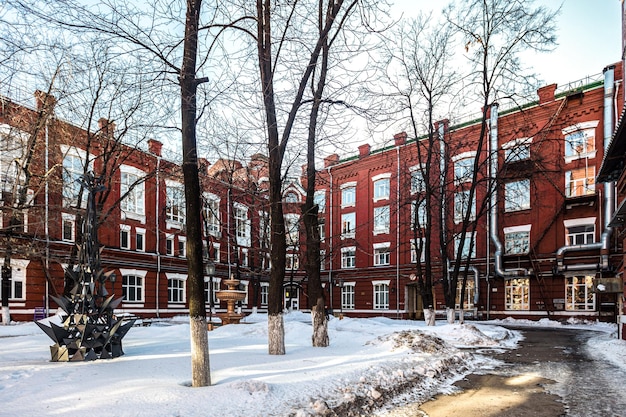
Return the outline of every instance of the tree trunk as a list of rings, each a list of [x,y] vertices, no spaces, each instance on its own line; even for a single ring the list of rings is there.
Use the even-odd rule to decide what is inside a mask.
[[[283,313],[277,314],[268,314],[268,340],[269,354],[276,355],[285,355],[285,346],[284,339],[285,333],[284,326]]]
[[[210,369],[207,332],[206,311],[204,300],[204,286],[202,244],[201,209],[201,196],[198,170],[196,132],[196,96],[198,81],[196,77],[196,63],[198,36],[199,15],[201,8],[201,0],[188,0],[187,5],[183,59],[180,78],[181,94],[181,116],[183,159],[183,166],[186,212],[187,252],[188,278],[187,282],[189,297],[190,330],[192,382],[192,387],[201,387],[210,385]]]
[[[436,324],[436,314],[434,309],[432,308],[425,308],[423,311],[424,315],[424,319],[427,326],[435,326]]]
[[[455,322],[455,309],[453,308],[448,307],[446,308],[447,322],[450,324],[454,324]]]

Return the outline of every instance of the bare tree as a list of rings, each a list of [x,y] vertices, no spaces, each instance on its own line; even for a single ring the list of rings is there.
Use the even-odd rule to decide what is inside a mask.
[[[472,148],[475,152],[469,186],[463,190],[465,199],[460,230],[455,236],[453,261],[448,272],[448,279],[444,279],[444,294],[449,320],[454,320],[454,310],[459,277],[462,272],[466,283],[467,269],[473,248],[473,239],[469,239],[469,249],[466,245],[467,238],[474,235],[477,217],[489,207],[488,197],[497,184],[492,180],[486,185],[485,200],[475,203],[478,188],[485,185],[484,181],[479,181],[481,169],[488,163],[489,158],[497,157],[497,149],[488,149],[488,128],[491,105],[500,100],[515,100],[519,92],[528,90],[530,79],[519,57],[520,52],[525,50],[546,51],[555,44],[555,14],[544,7],[535,7],[534,2],[518,0],[473,0],[469,3],[459,2],[450,5],[445,13],[449,22],[457,32],[465,49],[465,58],[469,61],[471,72],[469,76],[472,82],[464,92],[466,96],[478,96],[482,105],[479,128]],[[471,208],[474,203],[477,207],[476,211]]]

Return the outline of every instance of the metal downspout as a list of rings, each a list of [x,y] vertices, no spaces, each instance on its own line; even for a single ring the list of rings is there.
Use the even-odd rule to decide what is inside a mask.
[[[160,307],[159,296],[160,292],[159,289],[160,285],[161,269],[160,235],[160,171],[161,157],[158,155],[156,155],[157,160],[156,175],[156,200],[155,198],[156,206],[155,214],[156,228],[156,252],[157,260],[156,283],[156,288],[155,295],[156,299],[155,312],[157,318],[160,318]]]
[[[330,186],[329,191],[329,221],[328,252],[326,255],[329,261],[328,268],[329,268],[328,273],[329,297],[329,304],[331,311],[333,308],[333,290],[334,290],[332,281],[333,259],[333,223],[333,181],[332,177],[331,166],[327,166],[327,170],[329,177],[329,182]]]
[[[45,234],[46,238],[45,255],[45,267],[48,272],[49,270],[50,248],[49,223],[49,118],[46,118],[45,129],[45,170],[46,174],[45,181]],[[49,317],[49,295],[50,291],[48,278],[45,281],[45,286],[44,305],[46,317]]]
[[[522,268],[517,268],[505,270],[502,262],[503,248],[498,236],[498,187],[496,182],[496,178],[498,174],[498,103],[491,104],[489,140],[490,176],[493,186],[490,195],[490,218],[489,227],[491,236],[491,240],[495,248],[494,257],[494,273],[498,276],[505,278],[522,277],[530,275],[530,270]]]
[[[605,270],[609,268],[609,256],[610,240],[613,230],[609,225],[614,213],[615,205],[615,187],[613,182],[608,182],[604,184],[604,208],[603,231],[599,242],[589,244],[573,245],[566,245],[558,249],[556,253],[557,267],[557,272],[600,269]],[[606,151],[610,143],[613,131],[614,66],[609,66],[604,69],[604,97],[603,120],[604,150]],[[567,252],[578,251],[599,250],[600,250],[600,264],[592,264],[564,265],[564,257]]]
[[[399,251],[398,249],[400,245],[400,210],[396,210],[396,278],[396,318],[400,319],[400,310],[399,306],[400,296],[400,290],[399,286],[400,280],[400,262]],[[400,199],[400,146],[396,146],[397,160],[397,170],[396,183],[397,187],[396,194],[396,204],[399,205]]]

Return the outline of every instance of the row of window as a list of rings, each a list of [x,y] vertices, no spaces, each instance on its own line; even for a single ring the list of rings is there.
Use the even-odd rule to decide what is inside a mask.
[[[566,278],[565,289],[564,309],[570,311],[595,311],[596,304],[595,295],[593,291],[593,276],[574,276]],[[530,281],[527,277],[526,278],[510,279],[505,282],[505,310],[511,310],[526,311],[530,310]]]

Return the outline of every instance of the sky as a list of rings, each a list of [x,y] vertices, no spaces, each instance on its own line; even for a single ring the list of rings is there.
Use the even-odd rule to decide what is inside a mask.
[[[604,67],[621,60],[621,0],[537,0],[536,4],[555,10],[562,5],[557,24],[557,48],[549,54],[528,54],[529,62],[540,77],[547,84],[556,83],[561,85],[580,80],[588,76],[601,73]],[[448,2],[440,0],[394,0],[393,10],[397,15],[414,16],[421,10],[440,10]]]
[[[246,324],[222,326],[208,332],[212,383],[210,387],[190,388],[190,350],[188,317],[180,317],[143,327],[132,327],[123,340],[124,355],[114,359],[83,362],[50,362],[49,346],[53,342],[32,322],[0,326],[0,416],[49,417],[76,415],[107,417],[191,417],[195,416],[262,417],[279,416],[302,417],[324,416],[327,409],[337,406],[357,407],[360,399],[390,408],[398,401],[407,401],[384,393],[410,381],[416,388],[409,394],[412,401],[423,402],[436,394],[453,392],[452,383],[479,369],[494,369],[495,360],[480,353],[484,349],[510,349],[516,347],[522,336],[518,331],[505,329],[501,324],[560,327],[565,324],[545,319],[533,322],[507,319],[501,322],[467,322],[463,325],[438,322],[436,326],[426,327],[423,321],[398,320],[381,317],[367,319],[331,317],[329,324],[330,347],[311,348],[310,315],[295,311],[285,315],[286,355],[268,355],[267,350],[267,315],[253,314],[245,318]],[[591,341],[593,351],[622,368],[626,368],[626,342],[615,338],[616,324],[598,323],[577,325],[570,323],[567,327],[600,331]],[[560,375],[550,375],[559,383]]]

